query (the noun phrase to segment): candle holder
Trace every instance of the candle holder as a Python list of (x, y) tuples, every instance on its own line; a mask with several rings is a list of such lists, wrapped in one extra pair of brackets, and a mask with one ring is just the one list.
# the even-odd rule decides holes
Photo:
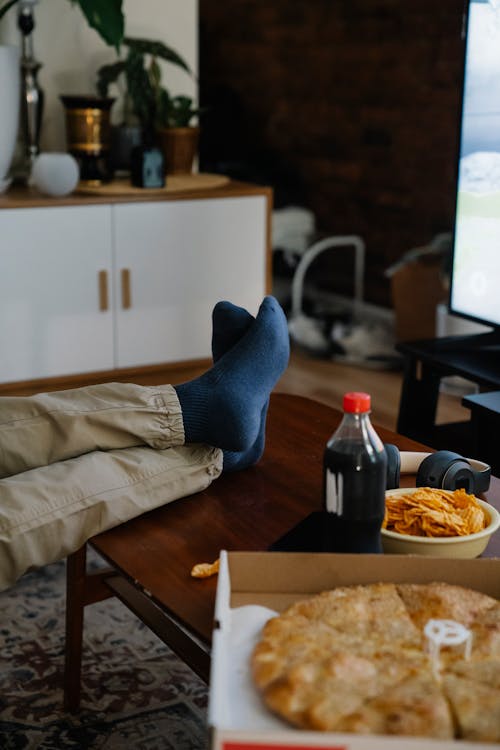
[(22, 0), (19, 9), (17, 24), (21, 35), (22, 45), (21, 64), (21, 118), (25, 147), (25, 170), (29, 175), (34, 160), (39, 152), (39, 142), (44, 101), (44, 94), (38, 82), (38, 72), (42, 65), (34, 58), (33, 33), (35, 27), (34, 6), (39, 0)]

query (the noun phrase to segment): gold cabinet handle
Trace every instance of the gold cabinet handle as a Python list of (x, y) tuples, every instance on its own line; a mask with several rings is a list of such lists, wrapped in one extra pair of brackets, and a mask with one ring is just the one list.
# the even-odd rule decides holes
[(107, 311), (109, 307), (108, 292), (108, 275), (106, 270), (100, 270), (98, 273), (98, 281), (99, 303), (99, 311)]
[(121, 271), (121, 282), (122, 304), (122, 309), (127, 309), (131, 308), (131, 278), (130, 269), (124, 268)]

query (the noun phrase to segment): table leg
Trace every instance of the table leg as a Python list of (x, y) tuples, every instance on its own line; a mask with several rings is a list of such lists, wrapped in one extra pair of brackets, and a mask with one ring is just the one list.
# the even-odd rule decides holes
[(75, 712), (79, 709), (81, 686), (81, 671), (84, 613), (84, 609), (86, 605), (98, 602), (114, 596), (114, 592), (109, 588), (108, 583), (118, 576), (112, 568), (103, 568), (87, 574), (86, 565), (86, 544), (81, 549), (67, 557), (66, 618), (65, 665), (64, 680), (64, 709), (70, 712)]
[(81, 668), (84, 608), (86, 601), (86, 544), (81, 549), (67, 557), (66, 619), (65, 667), (64, 678), (64, 707), (66, 711), (73, 712), (78, 710), (80, 700), (81, 680)]
[(432, 446), (441, 375), (413, 357), (406, 356), (404, 364), (404, 376), (401, 394), (397, 426), (398, 433)]

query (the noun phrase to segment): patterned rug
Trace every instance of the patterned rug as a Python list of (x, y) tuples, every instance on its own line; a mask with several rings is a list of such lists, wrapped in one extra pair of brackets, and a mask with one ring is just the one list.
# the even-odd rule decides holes
[[(206, 719), (207, 687), (142, 623), (115, 598), (86, 607), (85, 616), (81, 711), (73, 716), (62, 709), (62, 686), (64, 662), (65, 562), (60, 562), (24, 576), (14, 588), (0, 594), (0, 749), (5, 750), (62, 750), (66, 748), (120, 750), (206, 750), (208, 743)], [(98, 564), (96, 556), (91, 559), (92, 568)]]

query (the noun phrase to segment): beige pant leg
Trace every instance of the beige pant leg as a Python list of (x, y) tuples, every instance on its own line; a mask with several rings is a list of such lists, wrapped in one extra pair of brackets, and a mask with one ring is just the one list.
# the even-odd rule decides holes
[(194, 444), (159, 450), (143, 446), (105, 452), (95, 451), (79, 457), (28, 471), (0, 480), (0, 590), (9, 587), (28, 569), (44, 565), (64, 557), (80, 548), (90, 537), (173, 500), (201, 491), (220, 475), (222, 468), (222, 450), (204, 445)]
[(0, 397), (0, 477), (5, 477), (93, 451), (119, 449), (142, 445), (163, 449), (184, 443), (184, 431), (180, 406), (174, 388), (170, 385), (151, 387), (125, 383), (107, 383), (92, 386), (25, 397)]

